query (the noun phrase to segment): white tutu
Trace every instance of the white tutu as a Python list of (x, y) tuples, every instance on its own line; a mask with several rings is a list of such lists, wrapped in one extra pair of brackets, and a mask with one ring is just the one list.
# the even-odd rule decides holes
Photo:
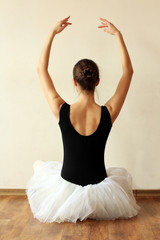
[(41, 222), (71, 222), (75, 223), (79, 219), (80, 221), (85, 220), (88, 218), (98, 220), (113, 220), (119, 218), (130, 218), (136, 216), (141, 208), (136, 202), (132, 190), (132, 178), (128, 171), (125, 168), (113, 167), (106, 169), (108, 177), (99, 183), (97, 184), (90, 184), (86, 186), (83, 186), (72, 183), (62, 178), (60, 174), (62, 166), (62, 163), (57, 161), (45, 161), (37, 160), (34, 165), (34, 174), (27, 183), (26, 192), (28, 199), (34, 218), (38, 219)]

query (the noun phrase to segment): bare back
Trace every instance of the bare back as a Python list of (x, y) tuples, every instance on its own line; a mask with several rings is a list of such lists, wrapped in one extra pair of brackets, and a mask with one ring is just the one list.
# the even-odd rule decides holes
[(69, 115), (70, 121), (75, 130), (80, 134), (85, 136), (93, 134), (97, 129), (100, 123), (101, 117), (101, 113), (102, 109), (100, 105), (95, 104), (85, 107), (79, 104), (80, 103), (75, 103), (71, 105), (70, 106), (70, 111)]

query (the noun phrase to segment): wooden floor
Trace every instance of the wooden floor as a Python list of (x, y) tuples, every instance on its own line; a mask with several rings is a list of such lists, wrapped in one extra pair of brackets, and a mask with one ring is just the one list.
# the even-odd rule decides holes
[(62, 223), (42, 223), (35, 219), (34, 219), (26, 196), (0, 196), (0, 240), (59, 240), (153, 240), (160, 240), (160, 198), (136, 198), (138, 203), (141, 207), (139, 215), (133, 218), (126, 220), (102, 221), (98, 221), (90, 219), (81, 222), (73, 223), (66, 222)]

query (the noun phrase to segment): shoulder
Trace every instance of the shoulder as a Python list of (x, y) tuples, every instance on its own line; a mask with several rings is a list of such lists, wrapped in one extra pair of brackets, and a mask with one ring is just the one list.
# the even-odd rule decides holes
[(106, 107), (110, 116), (111, 121), (112, 125), (114, 121), (113, 119), (112, 112), (112, 107), (108, 104), (103, 105)]
[(67, 104), (66, 101), (65, 102), (62, 98), (60, 99), (56, 99), (58, 100), (53, 102), (55, 103), (53, 104), (51, 109), (53, 114), (55, 117), (58, 123), (60, 119), (60, 112), (61, 108)]

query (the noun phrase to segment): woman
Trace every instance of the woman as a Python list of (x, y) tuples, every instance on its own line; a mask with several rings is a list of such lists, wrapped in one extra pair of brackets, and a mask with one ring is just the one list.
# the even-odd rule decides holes
[(136, 216), (141, 208), (136, 203), (132, 190), (132, 178), (129, 172), (125, 168), (111, 167), (105, 170), (104, 159), (104, 152), (108, 136), (115, 120), (120, 112), (129, 88), (133, 73), (133, 69), (121, 32), (111, 23), (104, 19), (100, 18), (102, 25), (98, 28), (103, 28), (105, 32), (115, 35), (118, 39), (121, 55), (123, 73), (116, 90), (114, 94), (104, 105), (100, 106), (94, 101), (94, 91), (100, 80), (98, 67), (96, 63), (89, 59), (83, 59), (77, 62), (73, 69), (73, 81), (79, 96), (77, 102), (71, 105), (64, 101), (57, 92), (47, 70), (51, 44), (55, 36), (71, 24), (68, 17), (58, 22), (49, 35), (45, 46), (42, 52), (37, 69), (44, 92), (48, 102), (60, 128), (62, 136), (64, 151), (63, 166), (60, 161), (44, 161), (38, 160), (33, 164), (34, 173), (27, 185), (26, 193), (30, 204), (31, 209), (35, 218), (42, 222), (75, 222), (78, 220), (82, 221), (88, 218), (99, 220), (105, 220), (121, 218), (130, 218)]

